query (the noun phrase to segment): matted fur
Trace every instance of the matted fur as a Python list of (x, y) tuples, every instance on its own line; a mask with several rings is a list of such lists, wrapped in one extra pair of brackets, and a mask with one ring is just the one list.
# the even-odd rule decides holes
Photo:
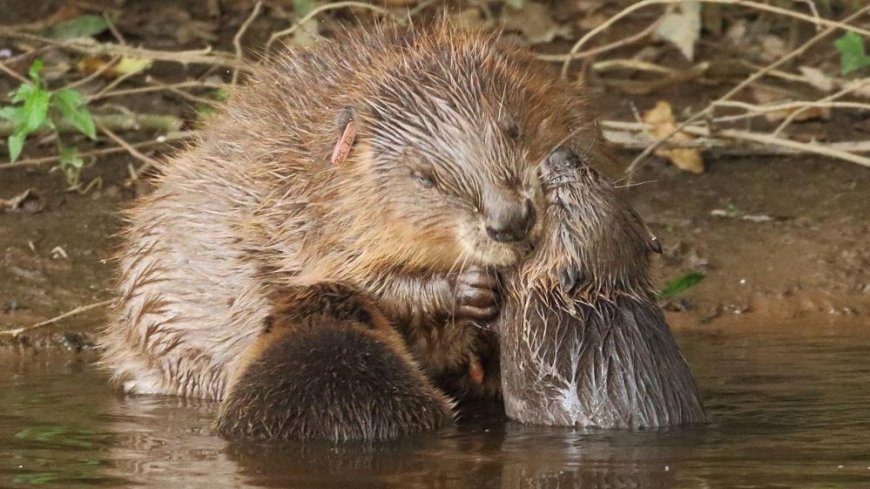
[[(289, 50), (259, 68), (188, 148), (161, 166), (155, 193), (138, 201), (126, 215), (129, 221), (120, 258), (119, 302), (101, 343), (113, 380), (127, 392), (221, 399), (241, 357), (260, 335), (262, 320), (272, 309), (272, 294), (283, 287), (338, 280), (370, 294), (404, 337), (415, 360), (429, 377), (466, 372), (470, 361), (491, 345), (486, 333), (452, 317), (457, 305), (449, 277), (474, 267), (510, 266), (528, 252), (528, 242), (500, 243), (486, 237), (483, 218), (491, 208), (527, 200), (543, 211), (536, 166), (559, 142), (588, 151), (596, 139), (582, 99), (571, 84), (557, 82), (522, 52), (489, 35), (459, 30), (443, 23), (427, 28), (389, 29), (343, 34), (308, 51)], [(354, 115), (357, 140), (347, 160), (335, 167), (329, 161), (348, 111)], [(423, 188), (414, 181), (418, 173), (434, 179), (436, 188)], [(487, 372), (486, 380), (497, 387), (498, 372)], [(540, 234), (540, 223), (529, 234)]]
[(541, 166), (541, 176), (547, 198), (546, 232), (539, 248), (513, 277), (500, 325), (503, 396), (508, 416), (523, 423), (604, 428), (657, 428), (705, 422), (706, 418), (695, 381), (654, 300), (648, 278), (648, 257), (653, 239), (635, 212), (617, 196), (614, 188), (574, 153), (564, 149), (555, 151)]

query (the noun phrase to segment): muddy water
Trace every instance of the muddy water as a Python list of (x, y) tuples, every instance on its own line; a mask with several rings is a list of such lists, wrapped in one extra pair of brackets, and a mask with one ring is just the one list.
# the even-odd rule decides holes
[(501, 420), (497, 414), (477, 412), (455, 429), (391, 445), (334, 447), (315, 445), (274, 446), (230, 444), (210, 432), (214, 405), (163, 398), (122, 398), (109, 392), (103, 375), (85, 358), (50, 359), (46, 356), (0, 361), (0, 487), (146, 486), (151, 487), (322, 487), (565, 488), (574, 487), (691, 488), (870, 487), (870, 337), (865, 326), (843, 326), (806, 334), (790, 330), (762, 333), (682, 333), (679, 338), (702, 386), (713, 423), (701, 429), (638, 433), (599, 433), (523, 426)]

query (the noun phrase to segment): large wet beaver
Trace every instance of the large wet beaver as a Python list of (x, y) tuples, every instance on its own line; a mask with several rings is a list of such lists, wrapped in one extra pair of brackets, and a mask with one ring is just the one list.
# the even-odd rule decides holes
[[(598, 155), (597, 131), (575, 86), (552, 80), (528, 55), (487, 35), (454, 29), (441, 22), (430, 28), (380, 29), (367, 33), (348, 33), (308, 51), (290, 51), (259, 68), (192, 146), (162, 166), (155, 192), (133, 207), (120, 262), (120, 303), (102, 343), (115, 382), (129, 393), (164, 394), (223, 400), (218, 429), (231, 436), (341, 440), (380, 440), (441, 427), (452, 417), (452, 404), (438, 385), (452, 395), (493, 395), (500, 387), (496, 337), (486, 328), (498, 317), (501, 300), (496, 272), (515, 268), (534, 249), (542, 234), (546, 209), (538, 170), (555, 150)], [(602, 233), (612, 224), (607, 218), (592, 224)]]
[(616, 195), (615, 188), (589, 165), (589, 155), (562, 148), (550, 154), (539, 168), (547, 204), (544, 235), (535, 253), (510, 275), (508, 296), (498, 328), (501, 336), (502, 381), (505, 406), (508, 417), (525, 423), (606, 428), (652, 428), (702, 423), (706, 418), (695, 381), (668, 328), (654, 298), (649, 281), (649, 253), (662, 251), (656, 237), (651, 237), (638, 215)]
[[(499, 308), (496, 278), (487, 270), (512, 266), (528, 253), (540, 233), (541, 193), (536, 167), (558, 143), (584, 149), (595, 132), (583, 100), (570, 85), (554, 82), (526, 54), (487, 35), (456, 30), (442, 23), (430, 28), (380, 29), (367, 33), (349, 33), (306, 52), (290, 51), (258, 69), (191, 147), (163, 165), (154, 193), (140, 200), (131, 211), (120, 263), (119, 306), (102, 342), (113, 379), (125, 392), (223, 399), (242, 358), (263, 333), (263, 318), (272, 313), (282, 288), (321, 282), (341, 282), (369, 295), (404, 339), (404, 346), (389, 348), (409, 377), (421, 369), (431, 381), (454, 380), (448, 387), (492, 394), (499, 386), (492, 335), (473, 325), (495, 319)], [(356, 134), (350, 153), (337, 161), (332, 155), (352, 121)], [(351, 431), (336, 426), (334, 439), (352, 438)], [(405, 419), (404, 407), (398, 405), (390, 416)], [(367, 336), (358, 341), (376, 342), (380, 339)], [(325, 356), (319, 360), (328, 365), (335, 359)]]

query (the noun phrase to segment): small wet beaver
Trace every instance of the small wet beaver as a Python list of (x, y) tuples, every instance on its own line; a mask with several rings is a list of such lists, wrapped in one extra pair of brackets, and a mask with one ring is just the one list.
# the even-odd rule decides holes
[[(344, 34), (309, 51), (290, 51), (258, 69), (192, 146), (162, 166), (156, 190), (133, 207), (120, 260), (119, 306), (102, 341), (105, 364), (112, 369), (112, 378), (125, 392), (226, 399), (230, 380), (247, 365), (247, 376), (272, 372), (281, 383), (284, 370), (269, 370), (263, 361), (298, 366), (302, 357), (281, 362), (279, 353), (325, 352), (305, 357), (310, 372), (328, 372), (348, 340), (370, 354), (372, 365), (393, 369), (375, 381), (414, 390), (388, 406), (398, 427), (357, 430), (349, 425), (369, 421), (334, 418), (336, 425), (309, 435), (332, 439), (385, 438), (442, 425), (446, 403), (434, 383), (448, 387), (451, 394), (492, 395), (500, 388), (494, 337), (481, 326), (498, 317), (500, 301), (494, 269), (515, 266), (528, 254), (541, 234), (543, 201), (537, 167), (557, 145), (594, 152), (596, 129), (576, 88), (553, 80), (526, 54), (487, 35), (454, 29), (441, 22), (430, 28), (388, 29)], [(288, 309), (280, 291), (323, 282), (344, 284), (366, 295), (403, 339), (407, 355), (391, 335), (364, 331), (359, 321), (338, 318), (317, 329), (311, 321), (279, 321), (276, 349), (263, 347), (263, 317)], [(333, 398), (349, 406), (310, 406), (309, 414), (319, 409), (348, 414), (366, 398)], [(306, 378), (306, 389), (332, 389), (327, 377)], [(221, 422), (227, 432), (249, 433), (237, 422)], [(223, 411), (225, 417), (243, 415), (232, 404)], [(418, 411), (420, 403), (441, 408)]]
[(346, 285), (338, 283), (319, 283), (282, 289), (279, 302), (267, 318), (264, 333), (245, 353), (229, 384), (227, 397), (222, 404), (216, 427), (222, 433), (260, 439), (328, 440), (334, 441), (394, 439), (414, 432), (434, 430), (451, 423), (453, 405), (443, 393), (434, 388), (418, 368), (408, 368), (414, 364), (403, 339), (373, 303), (363, 294)]
[(613, 186), (588, 165), (583, 156), (565, 147), (555, 150), (539, 168), (547, 202), (545, 233), (537, 250), (510, 276), (510, 287), (498, 328), (500, 335), (503, 394), (507, 416), (526, 423), (601, 428), (651, 428), (703, 423), (706, 419), (695, 381), (655, 302), (648, 276), (650, 251), (661, 252), (660, 243), (649, 234), (637, 213), (618, 197)]

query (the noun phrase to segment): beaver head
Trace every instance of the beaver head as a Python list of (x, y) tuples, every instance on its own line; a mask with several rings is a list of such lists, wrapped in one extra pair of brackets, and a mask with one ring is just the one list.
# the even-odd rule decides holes
[[(581, 141), (591, 130), (581, 98), (567, 85), (561, 85), (536, 69), (527, 55), (490, 37), (442, 28), (431, 31), (394, 33), (390, 50), (372, 59), (372, 64), (342, 99), (348, 105), (331, 140), (344, 131), (348, 119), (352, 117), (356, 132), (355, 143), (347, 159), (338, 167), (331, 197), (345, 202), (331, 205), (364, 218), (356, 220), (368, 230), (350, 233), (359, 236), (369, 257), (389, 257), (391, 263), (403, 262), (423, 268), (440, 269), (466, 265), (506, 266), (515, 264), (530, 251), (541, 234), (544, 203), (537, 167), (560, 141)], [(342, 217), (333, 214), (331, 222)]]

